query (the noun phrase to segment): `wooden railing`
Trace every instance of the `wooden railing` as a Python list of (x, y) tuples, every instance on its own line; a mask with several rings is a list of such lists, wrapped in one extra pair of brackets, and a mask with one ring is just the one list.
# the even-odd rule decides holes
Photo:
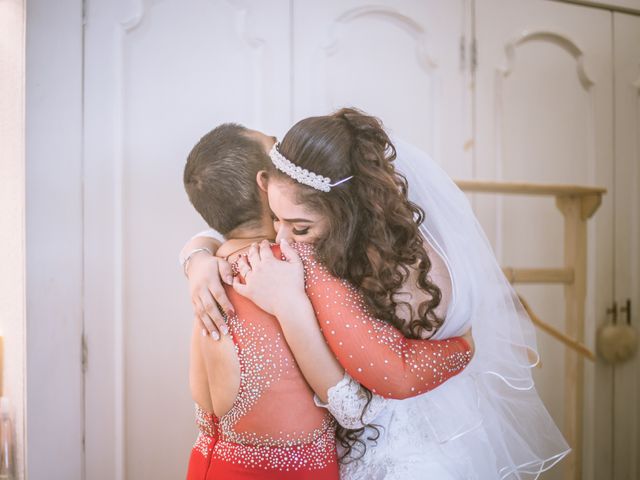
[(475, 193), (509, 194), (531, 196), (555, 196), (557, 206), (564, 218), (564, 267), (555, 269), (518, 268), (502, 267), (507, 279), (512, 283), (540, 283), (563, 284), (565, 293), (565, 331), (561, 331), (539, 318), (532, 310), (526, 300), (521, 297), (521, 301), (535, 325), (566, 346), (565, 357), (564, 434), (573, 451), (566, 461), (565, 468), (565, 480), (578, 480), (582, 478), (582, 450), (584, 395), (584, 357), (595, 362), (596, 356), (584, 343), (587, 264), (587, 220), (592, 217), (599, 207), (606, 189), (586, 186), (522, 183), (468, 180), (463, 180), (455, 182), (464, 192)]

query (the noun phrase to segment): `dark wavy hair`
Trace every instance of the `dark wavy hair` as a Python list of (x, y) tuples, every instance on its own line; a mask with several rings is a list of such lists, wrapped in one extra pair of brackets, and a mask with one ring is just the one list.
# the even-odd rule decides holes
[[(408, 336), (421, 339), (425, 333), (432, 335), (443, 322), (434, 311), (441, 301), (441, 290), (427, 278), (431, 263), (418, 228), (425, 218), (423, 210), (407, 198), (408, 184), (406, 178), (394, 169), (395, 149), (379, 119), (352, 108), (343, 108), (330, 115), (307, 118), (299, 122), (288, 131), (279, 146), (279, 151), (292, 162), (310, 171), (329, 178), (334, 182), (353, 175), (353, 178), (325, 192), (298, 183), (296, 201), (328, 218), (329, 227), (325, 235), (316, 241), (317, 256), (335, 276), (346, 279), (360, 288), (369, 307), (376, 316), (390, 323)], [(418, 274), (417, 287), (430, 295), (428, 299), (419, 305), (416, 313), (408, 303), (396, 300), (397, 295), (410, 274), (410, 268), (415, 268)], [(360, 438), (365, 429), (349, 430), (339, 428), (338, 439), (347, 450), (343, 459), (358, 442), (366, 449)], [(401, 304), (408, 308), (412, 316), (408, 323), (397, 316), (396, 309)], [(287, 176), (271, 167), (267, 175), (294, 182)]]

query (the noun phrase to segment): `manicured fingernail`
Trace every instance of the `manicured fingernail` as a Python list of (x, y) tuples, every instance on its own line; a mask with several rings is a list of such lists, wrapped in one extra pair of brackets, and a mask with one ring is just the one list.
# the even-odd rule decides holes
[(281, 241), (282, 244), (288, 245), (288, 241), (284, 238), (282, 238)]
[(233, 283), (233, 277), (230, 275), (225, 277), (225, 281), (228, 285), (232, 285)]
[(220, 332), (221, 331), (223, 335), (228, 335), (229, 331), (227, 326), (226, 325), (222, 325), (220, 328)]
[(203, 336), (207, 336), (208, 333), (206, 329), (204, 327), (202, 330), (202, 334)]
[(217, 331), (212, 331), (211, 333), (211, 337), (215, 340), (219, 340), (220, 338), (220, 336)]
[(230, 317), (234, 315), (235, 313), (236, 312), (232, 309), (228, 309), (226, 313), (228, 318), (229, 317)]

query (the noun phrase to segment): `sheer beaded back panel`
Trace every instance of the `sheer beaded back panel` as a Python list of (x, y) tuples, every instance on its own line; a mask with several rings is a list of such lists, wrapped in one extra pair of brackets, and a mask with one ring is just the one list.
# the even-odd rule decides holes
[[(288, 346), (277, 320), (227, 286), (226, 292), (235, 309), (235, 314), (226, 320), (233, 339), (240, 366), (240, 387), (234, 403), (229, 412), (217, 418), (196, 406), (198, 421), (201, 432), (206, 432), (199, 441), (205, 442), (212, 431), (217, 435), (217, 442), (213, 450), (214, 455), (230, 461), (245, 463), (249, 466), (260, 465), (296, 470), (325, 468), (327, 460), (335, 456), (335, 424), (327, 410), (316, 406), (313, 400), (313, 392), (302, 375)], [(237, 274), (236, 263), (233, 272)]]

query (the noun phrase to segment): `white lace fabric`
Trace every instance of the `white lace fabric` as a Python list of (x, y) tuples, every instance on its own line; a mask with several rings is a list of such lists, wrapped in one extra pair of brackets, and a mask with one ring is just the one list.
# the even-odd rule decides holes
[(352, 429), (358, 429), (373, 422), (376, 417), (381, 413), (389, 401), (378, 395), (372, 394), (371, 400), (367, 405), (368, 397), (363, 387), (348, 374), (346, 373), (339, 383), (329, 389), (327, 393), (328, 397), (328, 402), (324, 403), (314, 394), (314, 400), (316, 404), (321, 407), (327, 408), (339, 424), (345, 428)]

